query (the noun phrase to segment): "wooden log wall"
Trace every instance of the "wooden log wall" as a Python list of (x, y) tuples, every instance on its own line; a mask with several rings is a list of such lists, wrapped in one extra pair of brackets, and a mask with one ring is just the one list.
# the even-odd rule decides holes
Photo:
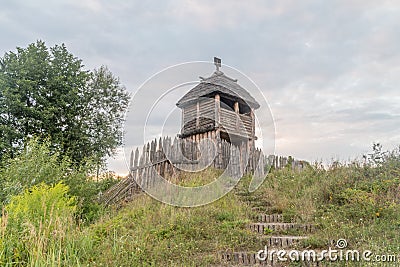
[[(212, 132), (206, 132), (208, 133), (198, 134), (186, 139), (174, 138), (167, 137), (154, 140), (146, 144), (140, 149), (138, 148), (131, 153), (130, 166), (130, 175), (104, 193), (102, 197), (103, 203), (110, 204), (118, 202), (122, 199), (130, 197), (137, 192), (140, 192), (142, 188), (154, 185), (156, 173), (165, 178), (172, 177), (182, 171), (195, 171), (210, 167), (221, 169), (225, 169), (225, 174), (231, 177), (238, 178), (245, 174), (253, 173), (259, 177), (265, 176), (269, 166), (278, 169), (285, 168), (290, 160), (285, 157), (271, 156), (265, 157), (260, 148), (250, 152), (246, 142), (239, 146), (235, 146), (224, 140), (220, 140), (220, 157), (218, 157), (218, 145), (212, 141), (216, 134)], [(304, 167), (302, 161), (291, 160), (291, 165), (292, 169), (300, 170)]]
[(183, 109), (182, 132), (183, 135), (199, 132), (205, 132), (214, 128), (215, 128), (215, 100), (210, 98), (211, 99), (203, 99), (198, 102), (189, 105)]
[(231, 133), (237, 134), (242, 136), (246, 136), (249, 138), (254, 138), (254, 133), (252, 127), (252, 119), (250, 116), (236, 113), (227, 109), (221, 108), (220, 122), (221, 122), (220, 126), (224, 128), (226, 132)]
[(290, 157), (285, 157), (279, 156), (271, 155), (267, 157), (268, 164), (274, 169), (282, 169), (289, 166), (292, 170), (297, 170), (299, 171), (306, 167), (307, 162), (300, 160), (296, 160)]

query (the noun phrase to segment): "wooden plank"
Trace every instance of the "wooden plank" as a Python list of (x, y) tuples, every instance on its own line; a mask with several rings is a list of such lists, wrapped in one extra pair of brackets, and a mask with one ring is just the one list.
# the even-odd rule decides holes
[(138, 166), (139, 154), (139, 150), (140, 149), (136, 148), (135, 153), (134, 163), (134, 167), (137, 167)]

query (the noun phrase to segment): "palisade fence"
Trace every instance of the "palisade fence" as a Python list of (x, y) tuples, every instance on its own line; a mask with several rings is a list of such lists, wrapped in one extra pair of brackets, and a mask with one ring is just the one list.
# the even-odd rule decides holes
[(131, 152), (130, 161), (130, 172), (128, 176), (102, 194), (101, 201), (107, 205), (113, 204), (125, 199), (129, 199), (135, 194), (142, 191), (142, 188), (147, 188), (155, 185), (156, 174), (166, 179), (171, 178), (182, 172), (194, 172), (202, 170), (208, 167), (224, 170), (224, 174), (231, 177), (239, 178), (245, 174), (252, 173), (259, 177), (265, 176), (271, 167), (275, 169), (280, 169), (285, 167), (290, 163), (291, 169), (301, 170), (304, 166), (304, 162), (273, 155), (266, 157), (260, 149), (250, 151), (246, 144), (234, 145), (224, 140), (220, 140), (217, 144), (209, 139), (204, 139), (197, 143), (189, 139), (185, 139), (165, 137), (164, 138), (156, 139), (144, 145), (140, 152), (139, 148)]

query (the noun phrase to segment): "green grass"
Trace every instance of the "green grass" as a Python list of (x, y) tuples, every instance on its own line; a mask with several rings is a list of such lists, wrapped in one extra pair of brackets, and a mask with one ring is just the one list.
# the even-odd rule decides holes
[[(45, 240), (51, 240), (57, 236), (56, 242), (48, 242), (51, 246), (44, 251), (34, 254), (36, 258), (22, 264), (7, 262), (1, 262), (6, 266), (207, 266), (220, 264), (218, 253), (225, 250), (248, 251), (255, 252), (263, 248), (265, 244), (259, 236), (247, 230), (246, 226), (258, 211), (252, 211), (251, 207), (257, 207), (272, 213), (281, 213), (285, 222), (313, 223), (319, 226), (318, 230), (311, 234), (307, 233), (309, 239), (301, 241), (299, 247), (326, 249), (340, 238), (346, 238), (350, 249), (368, 249), (377, 254), (399, 254), (400, 250), (400, 161), (398, 155), (393, 155), (384, 162), (373, 166), (358, 163), (336, 164), (326, 170), (317, 165), (307, 167), (303, 172), (296, 172), (286, 169), (273, 171), (259, 189), (252, 193), (246, 192), (251, 178), (244, 177), (234, 190), (219, 200), (204, 206), (193, 208), (172, 207), (157, 201), (144, 194), (136, 195), (132, 202), (108, 210), (96, 221), (89, 225), (74, 223), (68, 226), (68, 231), (59, 236), (46, 233)], [(201, 173), (181, 175), (174, 182), (187, 186), (196, 186), (213, 181), (220, 172), (213, 170), (206, 170)], [(7, 214), (3, 214), (0, 226), (0, 260), (5, 250)], [(23, 228), (18, 236), (14, 234), (12, 238), (40, 239), (40, 232), (32, 233)], [(289, 234), (302, 234), (297, 230)], [(24, 250), (27, 255), (32, 251)]]
[(296, 172), (286, 169), (271, 173), (264, 184), (258, 190), (256, 197), (270, 203), (270, 209), (276, 212), (282, 213), (285, 222), (315, 223), (320, 229), (311, 234), (305, 234), (311, 238), (302, 241), (299, 246), (316, 249), (325, 249), (334, 245), (334, 241), (343, 238), (347, 240), (349, 249), (370, 250), (375, 254), (400, 254), (400, 187), (400, 162), (398, 154), (387, 158), (384, 162), (373, 166), (359, 163), (336, 164), (327, 170), (315, 165), (301, 172)]
[[(212, 204), (194, 208), (187, 208), (173, 207), (159, 202), (144, 194), (137, 195), (131, 202), (110, 210), (95, 223), (89, 226), (75, 225), (73, 231), (66, 232), (61, 243), (50, 242), (46, 250), (41, 250), (39, 255), (31, 248), (21, 249), (27, 256), (23, 262), (3, 262), (3, 265), (14, 266), (207, 266), (219, 263), (218, 252), (230, 249), (257, 249), (263, 245), (256, 235), (248, 230), (246, 226), (250, 221), (250, 207), (232, 192)], [(192, 179), (198, 180), (201, 176), (206, 181), (213, 180), (218, 171), (208, 170), (200, 176), (191, 175), (180, 184), (196, 184)], [(56, 240), (49, 232), (44, 236), (21, 229), (20, 233), (22, 237), (29, 239), (35, 238), (37, 239)], [(37, 257), (28, 256), (34, 252)], [(4, 235), (7, 228), (2, 228)], [(11, 237), (18, 239), (15, 235)]]
[(246, 229), (247, 219), (246, 206), (242, 205), (235, 196), (229, 195), (209, 205), (195, 208), (180, 208), (168, 206), (152, 199), (145, 195), (140, 195), (132, 202), (121, 209), (116, 216), (98, 223), (87, 229), (86, 235), (92, 236), (96, 241), (92, 247), (95, 257), (84, 259), (97, 266), (114, 266), (118, 265), (127, 266), (204, 266), (217, 262), (217, 251), (233, 248), (243, 249), (249, 246), (255, 249), (262, 245), (255, 236)]
[[(383, 166), (379, 168), (372, 168), (359, 165), (350, 165), (346, 166), (337, 166), (327, 171), (320, 168), (310, 168), (302, 172), (293, 172), (289, 170), (284, 170), (273, 172), (259, 190), (244, 197), (236, 193), (246, 191), (250, 177), (245, 178), (235, 191), (218, 201), (206, 206), (195, 208), (177, 208), (164, 205), (145, 196), (141, 196), (118, 213), (117, 217), (96, 225), (93, 229), (97, 234), (100, 228), (104, 234), (98, 238), (101, 240), (99, 247), (94, 247), (95, 251), (109, 251), (96, 257), (97, 262), (106, 262), (111, 265), (118, 264), (131, 264), (185, 266), (204, 266), (218, 263), (217, 252), (228, 249), (256, 251), (264, 245), (251, 233), (244, 228), (251, 215), (251, 205), (261, 206), (274, 212), (281, 212), (286, 222), (309, 222), (319, 224), (320, 230), (310, 235), (310, 239), (302, 242), (304, 246), (322, 249), (326, 248), (334, 240), (345, 238), (352, 249), (369, 249), (377, 253), (384, 253), (399, 251), (400, 240), (398, 236), (400, 212), (396, 196), (398, 189), (397, 166)], [(216, 174), (209, 171), (208, 175), (193, 176), (187, 177), (182, 183), (193, 185), (197, 184), (194, 180), (209, 179)], [(123, 236), (137, 237), (128, 242), (119, 240)], [(300, 230), (294, 234), (301, 234)]]
[[(133, 202), (127, 204), (119, 210), (115, 210), (102, 220), (85, 230), (85, 236), (92, 236), (95, 241), (90, 248), (93, 252), (88, 253), (89, 257), (82, 260), (92, 266), (207, 266), (219, 263), (218, 253), (232, 248), (237, 250), (252, 249), (257, 249), (263, 245), (255, 233), (250, 232), (246, 226), (250, 221), (251, 215), (249, 205), (241, 201), (239, 196), (232, 192), (220, 199), (208, 205), (192, 208), (183, 208), (170, 206), (159, 202), (144, 194), (137, 196)], [(201, 173), (190, 174), (185, 177), (181, 175), (176, 182), (186, 186), (197, 186), (213, 181), (218, 175), (220, 171), (206, 170)]]

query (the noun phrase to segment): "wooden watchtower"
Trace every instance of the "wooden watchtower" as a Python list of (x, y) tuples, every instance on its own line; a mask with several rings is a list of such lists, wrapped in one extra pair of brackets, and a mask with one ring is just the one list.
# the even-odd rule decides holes
[(197, 142), (204, 138), (214, 139), (218, 145), (221, 140), (225, 140), (234, 145), (240, 145), (247, 144), (248, 148), (252, 152), (255, 146), (254, 141), (256, 140), (255, 131), (255, 120), (254, 111), (260, 107), (259, 103), (251, 96), (249, 92), (239, 85), (236, 79), (232, 79), (219, 70), (221, 66), (221, 61), (218, 57), (213, 59), (216, 66), (216, 70), (210, 77), (206, 78), (200, 77), (200, 83), (183, 96), (176, 104), (182, 111), (182, 125), (179, 137), (183, 139), (190, 139)]

